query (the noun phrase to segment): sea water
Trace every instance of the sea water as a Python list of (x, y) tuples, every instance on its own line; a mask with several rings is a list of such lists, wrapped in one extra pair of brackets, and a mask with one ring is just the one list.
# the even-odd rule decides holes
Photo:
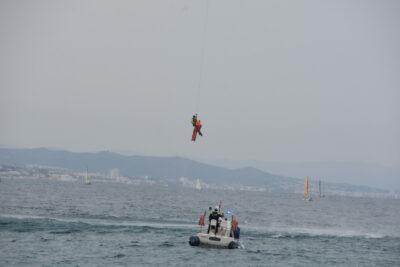
[[(155, 185), (138, 185), (109, 182), (94, 183), (87, 185), (80, 182), (62, 181), (47, 179), (2, 179), (0, 186), (0, 265), (44, 265), (48, 266), (65, 265), (83, 266), (87, 265), (106, 266), (116, 265), (129, 266), (143, 265), (220, 266), (226, 265), (233, 266), (294, 265), (298, 266), (323, 265), (375, 265), (400, 266), (400, 199), (357, 198), (330, 196), (310, 202), (302, 200), (302, 196), (295, 194), (275, 194), (260, 192), (217, 190), (199, 190), (177, 186)], [(230, 210), (238, 217), (243, 248), (234, 250), (188, 246), (189, 237), (199, 231), (198, 218), (208, 207), (217, 205), (221, 199), (224, 211)]]

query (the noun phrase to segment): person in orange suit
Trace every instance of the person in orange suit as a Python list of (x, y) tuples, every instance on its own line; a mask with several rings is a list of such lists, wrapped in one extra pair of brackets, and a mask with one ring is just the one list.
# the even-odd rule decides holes
[(195, 141), (197, 136), (197, 132), (200, 136), (204, 136), (203, 135), (201, 131), (202, 125), (201, 119), (200, 121), (197, 117), (197, 114), (194, 114), (192, 118), (192, 122), (191, 122), (194, 128), (193, 129), (192, 137), (192, 141)]

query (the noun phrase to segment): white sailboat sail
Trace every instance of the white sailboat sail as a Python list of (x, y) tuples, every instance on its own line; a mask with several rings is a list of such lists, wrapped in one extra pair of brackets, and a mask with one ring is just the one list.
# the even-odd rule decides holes
[(86, 168), (85, 183), (86, 185), (90, 185), (91, 183), (90, 178), (88, 172), (88, 168)]
[(325, 196), (322, 194), (322, 187), (321, 180), (319, 180), (318, 186), (319, 196), (320, 198), (323, 197)]

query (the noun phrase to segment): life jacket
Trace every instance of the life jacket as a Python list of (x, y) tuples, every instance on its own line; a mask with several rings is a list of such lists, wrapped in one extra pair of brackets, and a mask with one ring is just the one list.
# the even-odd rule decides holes
[(199, 221), (198, 224), (202, 226), (206, 225), (205, 224), (205, 214), (201, 215), (200, 215)]

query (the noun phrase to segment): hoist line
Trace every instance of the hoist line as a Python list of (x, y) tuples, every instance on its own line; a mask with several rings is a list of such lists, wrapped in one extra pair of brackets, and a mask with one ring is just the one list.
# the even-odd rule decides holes
[(195, 100), (196, 106), (195, 110), (196, 112), (197, 113), (199, 109), (199, 100), (201, 87), (202, 83), (203, 73), (204, 60), (205, 56), (206, 36), (208, 23), (208, 14), (209, 0), (206, 0), (206, 6), (205, 17), (203, 26), (203, 30), (201, 54), (200, 64), (199, 79), (197, 89), (197, 95)]

